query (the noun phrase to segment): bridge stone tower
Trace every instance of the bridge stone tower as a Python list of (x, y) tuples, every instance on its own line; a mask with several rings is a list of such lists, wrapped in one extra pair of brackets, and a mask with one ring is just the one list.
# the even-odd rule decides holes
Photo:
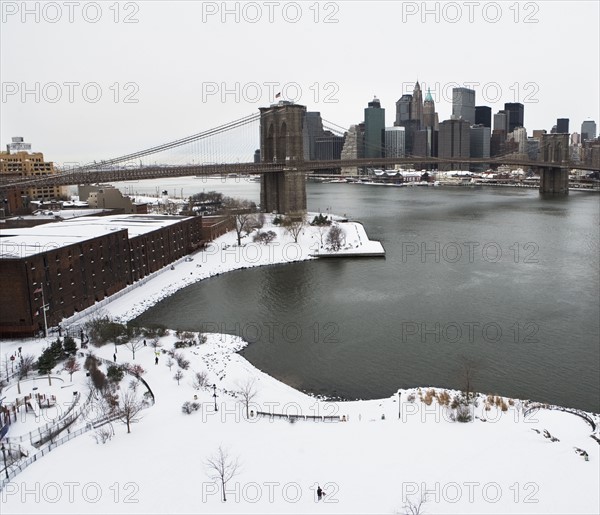
[(306, 188), (304, 172), (294, 169), (304, 158), (304, 149), (303, 126), (307, 107), (286, 101), (282, 101), (267, 108), (260, 108), (260, 148), (261, 162), (268, 163), (275, 163), (281, 165), (281, 171), (263, 173), (261, 181), (261, 208), (267, 212), (289, 213), (306, 211)]
[[(543, 134), (541, 139), (539, 160), (546, 163), (566, 163), (569, 159), (569, 134)], [(544, 194), (563, 195), (567, 195), (569, 191), (568, 167), (562, 168), (544, 167), (542, 163), (540, 170), (540, 193)]]

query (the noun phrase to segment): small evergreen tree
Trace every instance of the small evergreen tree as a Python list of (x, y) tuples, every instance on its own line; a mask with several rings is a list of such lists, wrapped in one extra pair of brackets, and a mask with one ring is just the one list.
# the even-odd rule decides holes
[(70, 336), (65, 336), (63, 343), (63, 346), (64, 352), (70, 355), (75, 355), (77, 352), (77, 345), (74, 339)]
[(114, 383), (118, 383), (123, 379), (124, 375), (124, 373), (122, 369), (118, 366), (114, 365), (110, 365), (107, 370), (107, 379)]

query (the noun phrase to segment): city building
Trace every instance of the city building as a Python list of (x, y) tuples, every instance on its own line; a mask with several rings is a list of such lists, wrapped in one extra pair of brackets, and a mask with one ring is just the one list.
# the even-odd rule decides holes
[(531, 137), (527, 137), (527, 155), (528, 159), (534, 161), (538, 160), (539, 155), (540, 143), (541, 138)]
[(494, 116), (493, 123), (493, 127), (494, 131), (504, 131), (505, 135), (507, 135), (509, 131), (509, 119), (510, 113), (505, 110), (500, 110)]
[(84, 217), (27, 228), (4, 229), (0, 244), (0, 306), (0, 336), (32, 336), (44, 331), (45, 325), (49, 327), (109, 296), (199, 248), (205, 243), (231, 229), (231, 221), (222, 217), (188, 217), (157, 215), (117, 215), (98, 217)]
[(315, 151), (316, 139), (323, 136), (324, 134), (323, 126), (320, 112), (305, 112), (303, 122), (303, 142), (304, 160), (316, 160)]
[(322, 136), (315, 138), (315, 160), (340, 160), (344, 142), (344, 137), (335, 135), (329, 131), (324, 131)]
[[(414, 133), (413, 144), (413, 155), (419, 157), (438, 157), (439, 137), (439, 131), (434, 129), (434, 127), (427, 127)], [(434, 165), (427, 165), (426, 168), (432, 168)]]
[(560, 118), (558, 119), (557, 120), (556, 129), (556, 133), (563, 134), (568, 134), (569, 132), (569, 119), (565, 118)]
[(394, 126), (385, 128), (385, 157), (396, 157), (401, 158), (405, 156), (405, 128)]
[(384, 149), (385, 113), (385, 109), (381, 108), (380, 100), (375, 97), (372, 101), (368, 103), (368, 107), (364, 111), (364, 158), (376, 158), (383, 157)]
[(420, 130), (423, 126), (423, 101), (422, 94), (419, 82), (417, 81), (414, 87), (412, 96), (411, 109), (411, 120), (415, 122), (414, 130)]
[[(364, 123), (360, 124), (352, 125), (345, 134), (344, 139), (344, 144), (341, 153), (341, 159), (355, 159), (364, 157)], [(340, 170), (342, 175), (357, 175), (359, 171), (358, 167), (344, 167)]]
[(452, 117), (455, 119), (461, 119), (473, 124), (475, 123), (475, 91), (467, 88), (453, 88), (452, 93)]
[(583, 142), (587, 140), (592, 140), (596, 138), (597, 130), (595, 121), (587, 120), (582, 123), (581, 128), (581, 141)]
[(410, 121), (411, 117), (412, 95), (408, 94), (404, 94), (396, 103), (396, 119), (394, 125), (397, 126), (402, 126), (404, 122)]
[(86, 202), (91, 209), (106, 209), (117, 210), (117, 214), (123, 213), (128, 214), (143, 214), (147, 213), (147, 203), (135, 203), (127, 196), (123, 196), (120, 190), (111, 185), (80, 185), (78, 188), (79, 198)]
[(470, 156), (474, 158), (486, 158), (490, 157), (490, 152), (491, 132), (490, 128), (483, 125), (472, 125), (470, 132)]
[[(4, 177), (9, 176), (14, 179), (25, 178), (40, 178), (58, 173), (52, 162), (45, 161), (42, 152), (30, 153), (31, 145), (24, 142), (22, 137), (13, 137), (11, 143), (7, 145), (7, 150), (0, 153), (0, 175)], [(31, 200), (39, 200), (46, 201), (55, 200), (67, 197), (67, 188), (59, 186), (45, 186), (41, 187), (30, 187), (19, 189), (13, 194), (12, 198), (6, 198), (5, 207), (7, 214), (21, 214)]]
[(475, 125), (482, 125), (486, 127), (490, 128), (492, 127), (491, 123), (492, 119), (492, 112), (491, 107), (487, 106), (475, 106)]
[(423, 123), (422, 128), (432, 127), (436, 130), (438, 130), (437, 118), (435, 110), (435, 103), (430, 91), (429, 88), (423, 104)]
[(507, 132), (513, 132), (515, 128), (520, 127), (524, 127), (524, 105), (520, 103), (504, 103), (504, 109), (508, 114), (508, 123)]
[(518, 154), (527, 155), (527, 132), (525, 128), (521, 127), (516, 127), (512, 132), (507, 135), (507, 140), (512, 141), (516, 144), (517, 152)]
[[(438, 150), (438, 156), (440, 159), (449, 158), (464, 158), (468, 161), (470, 154), (470, 124), (467, 120), (461, 119), (449, 119), (440, 123)], [(440, 169), (445, 170), (454, 170), (452, 169), (464, 170), (468, 168), (468, 163), (453, 163), (451, 164), (440, 164)]]

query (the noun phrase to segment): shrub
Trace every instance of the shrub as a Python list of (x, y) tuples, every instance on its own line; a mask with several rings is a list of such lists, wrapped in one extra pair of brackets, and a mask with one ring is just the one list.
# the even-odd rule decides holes
[(270, 231), (256, 233), (253, 237), (253, 241), (257, 243), (265, 244), (269, 244), (270, 243), (276, 238), (276, 234), (275, 232), (270, 230)]
[(182, 408), (182, 412), (186, 414), (190, 414), (194, 412), (199, 410), (200, 406), (200, 404), (196, 402), (193, 402), (187, 401), (183, 403)]
[(186, 370), (188, 369), (190, 364), (189, 360), (185, 359), (182, 354), (176, 354), (175, 353), (174, 358), (176, 360), (177, 364), (181, 369)]
[(310, 224), (310, 225), (317, 226), (330, 225), (331, 221), (325, 216), (321, 214), (320, 214), (316, 216), (315, 216)]
[(274, 226), (275, 225), (281, 225), (283, 221), (282, 217), (281, 217), (277, 215), (277, 216), (274, 217), (272, 222)]
[(114, 365), (110, 365), (107, 370), (107, 374), (106, 376), (110, 381), (114, 383), (118, 383), (122, 380), (124, 376), (124, 372), (121, 368), (121, 367)]
[(90, 376), (93, 386), (97, 389), (101, 391), (106, 389), (107, 385), (107, 379), (105, 374), (98, 368), (90, 369)]

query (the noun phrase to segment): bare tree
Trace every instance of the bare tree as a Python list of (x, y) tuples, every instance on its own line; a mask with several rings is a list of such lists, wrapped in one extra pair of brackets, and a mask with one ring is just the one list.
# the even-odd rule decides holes
[(282, 224), (288, 234), (289, 234), (294, 238), (294, 242), (297, 243), (300, 234), (306, 225), (305, 214), (300, 212), (298, 213), (291, 213), (285, 217)]
[(422, 515), (426, 512), (423, 511), (423, 506), (426, 502), (426, 495), (423, 493), (418, 501), (414, 502), (409, 498), (407, 498), (407, 501), (403, 507), (405, 515)]
[(325, 237), (326, 235), (329, 230), (329, 226), (327, 225), (320, 225), (317, 227), (318, 235), (319, 235), (320, 247), (324, 247), (323, 246), (325, 242)]
[(225, 207), (227, 215), (233, 220), (237, 238), (238, 247), (241, 245), (241, 239), (243, 235), (248, 234), (259, 225), (258, 224), (255, 216), (256, 206), (254, 203), (247, 200), (235, 199), (229, 199)]
[(153, 338), (149, 341), (150, 348), (151, 346), (155, 351), (158, 347), (159, 349), (162, 345), (160, 342), (159, 338), (155, 338), (157, 337)]
[(239, 392), (241, 396), (246, 409), (246, 417), (249, 418), (249, 406), (252, 401), (256, 396), (258, 392), (256, 385), (256, 378), (248, 378), (244, 383), (238, 384)]
[(228, 451), (219, 446), (218, 451), (206, 460), (205, 465), (208, 470), (207, 475), (212, 479), (216, 481), (220, 481), (222, 487), (223, 501), (226, 502), (226, 495), (225, 490), (227, 482), (233, 478), (238, 472), (240, 467), (239, 460), (230, 457)]
[(142, 409), (146, 407), (145, 403), (137, 397), (136, 393), (129, 388), (122, 393), (117, 410), (118, 416), (121, 421), (122, 422), (127, 425), (127, 432), (130, 433), (130, 424), (136, 422), (141, 418), (138, 416)]
[(345, 242), (345, 233), (343, 229), (338, 225), (333, 225), (328, 231), (326, 239), (327, 243), (331, 246), (332, 250), (339, 251)]
[(35, 363), (35, 356), (30, 354), (31, 355), (24, 355), (21, 357), (19, 373), (21, 379), (22, 378), (27, 377), (29, 372), (33, 370)]
[(471, 358), (468, 358), (463, 355), (461, 355), (462, 378), (464, 386), (463, 391), (464, 391), (467, 402), (473, 397), (474, 393), (472, 390), (473, 386), (473, 381), (477, 375), (477, 371), (480, 367), (479, 363), (475, 360)]
[(180, 384), (180, 380), (182, 379), (184, 375), (182, 370), (180, 369), (178, 369), (174, 376), (174, 379), (177, 380), (178, 385)]
[(170, 371), (171, 369), (171, 367), (175, 364), (174, 360), (170, 357), (169, 357), (166, 362), (166, 364), (169, 368)]
[(135, 355), (136, 351), (142, 347), (143, 347), (143, 343), (142, 339), (138, 337), (134, 337), (126, 343), (126, 347), (130, 350), (132, 351), (132, 359), (135, 360)]
[(204, 371), (200, 371), (202, 372), (195, 372), (194, 377), (194, 379), (192, 385), (196, 390), (198, 390), (205, 387), (209, 385), (207, 373)]
[(67, 359), (65, 363), (64, 362), (63, 370), (67, 371), (70, 375), (70, 381), (72, 381), (72, 377), (73, 373), (80, 370), (81, 368), (75, 357), (72, 356)]

